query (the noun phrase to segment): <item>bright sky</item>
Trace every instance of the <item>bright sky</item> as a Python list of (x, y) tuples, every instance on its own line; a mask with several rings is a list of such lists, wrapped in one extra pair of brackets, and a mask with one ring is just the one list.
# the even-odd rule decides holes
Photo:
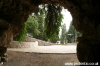
[(66, 28), (68, 31), (70, 24), (71, 20), (72, 22), (72, 17), (69, 11), (68, 10), (63, 8), (62, 12), (64, 19), (63, 18), (63, 23), (62, 24), (66, 23), (64, 24), (66, 24)]

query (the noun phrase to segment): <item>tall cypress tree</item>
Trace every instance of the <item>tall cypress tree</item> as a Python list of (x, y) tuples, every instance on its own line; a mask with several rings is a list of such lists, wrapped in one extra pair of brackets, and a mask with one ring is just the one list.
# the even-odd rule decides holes
[(67, 37), (68, 43), (75, 43), (78, 36), (79, 38), (81, 35), (81, 33), (77, 32), (73, 25), (72, 26), (72, 22), (71, 21), (69, 29), (67, 33)]

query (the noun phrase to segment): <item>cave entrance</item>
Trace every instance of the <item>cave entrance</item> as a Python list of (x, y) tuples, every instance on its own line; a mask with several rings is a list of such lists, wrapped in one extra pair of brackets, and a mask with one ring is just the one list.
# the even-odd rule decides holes
[[(27, 30), (28, 28), (27, 36), (33, 37), (39, 39), (47, 41), (54, 43), (58, 42), (56, 41), (60, 42), (59, 41), (63, 43), (61, 44), (65, 44), (67, 42), (65, 41), (72, 43), (72, 42), (76, 42), (77, 35), (76, 31), (72, 25), (72, 17), (69, 11), (63, 7), (59, 5), (50, 5), (50, 7), (49, 6), (48, 4), (44, 5), (40, 5), (36, 11), (30, 15), (27, 21), (28, 23)], [(46, 29), (47, 27), (46, 25), (48, 25), (44, 23), (48, 22), (46, 23), (51, 22), (52, 24), (51, 25), (54, 27), (48, 26), (48, 28), (47, 30), (49, 30), (47, 33), (50, 33), (50, 29), (51, 29), (51, 32), (53, 33), (55, 32), (56, 34), (58, 30), (59, 36), (55, 35), (52, 36), (51, 39), (47, 39), (45, 28)], [(53, 14), (53, 12), (49, 12), (50, 9), (47, 8), (50, 8), (51, 7), (51, 10), (52, 11), (54, 11), (54, 12)], [(34, 25), (30, 22), (32, 22), (33, 20), (33, 23), (36, 25)], [(53, 10), (54, 7), (56, 9), (54, 10)], [(58, 15), (58, 17), (56, 16), (55, 15)], [(57, 12), (59, 13), (55, 13), (55, 12)], [(53, 21), (55, 23), (52, 23)], [(49, 13), (50, 15), (48, 15)], [(51, 15), (52, 13), (53, 15)], [(50, 23), (48, 24), (50, 25)], [(48, 17), (49, 16), (51, 17)], [(71, 39), (68, 39), (69, 38)], [(62, 40), (64, 41), (61, 41)]]
[[(81, 34), (77, 32), (72, 24), (72, 17), (70, 13), (67, 9), (64, 9), (64, 7), (59, 5), (47, 4), (43, 5), (39, 5), (37, 9), (30, 15), (29, 16), (29, 17), (25, 24), (25, 28), (27, 28), (24, 30), (28, 30), (25, 32), (27, 32), (25, 36), (28, 36), (23, 40), (21, 41), (24, 42), (30, 42), (37, 41), (38, 43), (38, 45), (31, 46), (35, 48), (33, 50), (36, 48), (33, 46), (38, 46), (38, 48), (42, 48), (40, 50), (44, 50), (44, 51), (48, 49), (48, 51), (46, 51), (48, 54), (50, 49), (51, 50), (55, 52), (49, 52), (51, 53), (76, 53), (76, 49), (77, 41), (76, 42), (77, 37), (81, 36), (79, 35)], [(47, 39), (48, 35), (46, 35), (46, 33), (50, 33), (51, 30), (52, 33), (55, 32), (52, 37), (49, 36), (50, 37), (48, 40), (48, 37)], [(13, 46), (16, 47), (21, 47), (21, 45), (14, 46), (13, 44), (14, 43), (13, 41), (11, 45), (13, 45), (12, 48)], [(28, 47), (23, 45), (25, 44), (22, 45), (23, 48), (27, 48)], [(61, 49), (62, 47), (63, 51), (60, 51), (59, 48)], [(39, 50), (37, 51), (34, 52), (39, 52)], [(50, 24), (45, 24), (48, 23)], [(58, 35), (56, 34), (59, 33)], [(48, 29), (49, 31), (47, 31)], [(30, 38), (31, 37), (33, 38)]]
[[(58, 35), (57, 38), (55, 38), (56, 36), (52, 38), (52, 41), (55, 40), (55, 43), (50, 41), (50, 39), (46, 41), (45, 42), (46, 38), (45, 40), (46, 37), (45, 37), (44, 33), (45, 35), (44, 31), (45, 21), (46, 15), (44, 14), (45, 12), (45, 10), (44, 11), (42, 6), (44, 5), (42, 5), (38, 7), (40, 7), (40, 9), (36, 9), (37, 12), (35, 13), (31, 13), (33, 14), (29, 15), (29, 17), (26, 23), (28, 23), (29, 21), (28, 28), (29, 26), (28, 30), (29, 30), (27, 34), (27, 36), (30, 36), (34, 38), (30, 38), (28, 37), (23, 40), (22, 44), (21, 44), (20, 45), (18, 49), (12, 48), (14, 49), (10, 48), (8, 49), (10, 50), (19, 51), (30, 52), (34, 52), (44, 54), (48, 54), (49, 52), (49, 56), (51, 54), (55, 54), (55, 56), (58, 56), (60, 54), (62, 56), (66, 55), (64, 54), (69, 55), (67, 54), (71, 55), (67, 58), (70, 58), (70, 61), (67, 60), (67, 61), (62, 63), (64, 64), (68, 61), (68, 62), (73, 61), (75, 61), (71, 63), (78, 62), (76, 55), (76, 44), (74, 43), (68, 43), (67, 41), (68, 45), (67, 43), (66, 45), (67, 37), (66, 39), (67, 35), (69, 36), (69, 34), (71, 34), (68, 29), (69, 29), (68, 27), (73, 25), (69, 23), (71, 23), (71, 20), (69, 20), (69, 22), (67, 22), (68, 20), (66, 20), (69, 13), (69, 16), (71, 17), (68, 17), (68, 19), (72, 19), (70, 14), (71, 13), (66, 10), (65, 11), (63, 6), (62, 9), (63, 9), (63, 13), (61, 10), (61, 14), (65, 16), (62, 18), (65, 18), (61, 20), (61, 25), (62, 27), (59, 28), (59, 32), (61, 29), (61, 32), (62, 38), (65, 38), (63, 42), (62, 40), (62, 44), (57, 44), (56, 42), (60, 40), (61, 38), (59, 40), (58, 36), (59, 37)], [(28, 48), (31, 43), (26, 44), (25, 41), (26, 42), (32, 42), (34, 41), (38, 41), (38, 45), (40, 46), (34, 45), (33, 47), (25, 49), (26, 47), (27, 47), (28, 45)], [(33, 33), (30, 31), (36, 30), (38, 34), (38, 31), (42, 29), (41, 33), (40, 34), (40, 35), (35, 34), (35, 32)], [(73, 56), (74, 60), (70, 57)], [(45, 6), (45, 9), (48, 9), (46, 7), (48, 6)], [(66, 11), (67, 11), (68, 14), (66, 15)], [(22, 47), (23, 49), (21, 49), (21, 45), (22, 45)], [(35, 29), (30, 29), (30, 28), (34, 28)], [(65, 26), (63, 27), (63, 25), (67, 25)], [(70, 29), (71, 31), (73, 30), (71, 29)], [(63, 33), (64, 33), (63, 36), (62, 33)], [(19, 45), (15, 46), (18, 47), (18, 46)], [(65, 22), (63, 22), (64, 20)], [(43, 32), (44, 34), (42, 34)], [(64, 37), (65, 35), (66, 37)], [(40, 37), (40, 41), (39, 39)], [(70, 39), (72, 39), (71, 37)], [(24, 42), (25, 44), (23, 44)], [(65, 24), (66, 23), (68, 24)], [(64, 31), (66, 32), (63, 32)], [(47, 42), (48, 41), (50, 42)]]
[[(64, 9), (64, 7), (59, 5), (51, 5), (45, 4), (47, 5), (40, 5), (36, 11), (30, 15), (27, 21), (28, 25), (27, 28), (28, 26), (27, 30), (28, 28), (27, 35), (28, 36), (29, 36), (39, 39), (52, 42), (53, 43), (55, 43), (61, 39), (59, 36), (61, 36), (61, 33), (63, 33), (63, 36), (66, 36), (66, 34), (69, 28), (70, 24), (71, 21), (72, 23), (72, 17), (70, 13), (67, 9)], [(52, 32), (51, 36), (53, 37), (48, 36), (51, 38), (46, 38), (49, 37), (45, 34), (51, 33)], [(32, 22), (33, 20), (33, 23), (36, 25), (34, 25), (30, 22)], [(63, 30), (64, 32), (64, 33), (59, 31)], [(50, 9), (52, 11), (49, 12)], [(49, 23), (49, 25), (47, 24), (45, 23)], [(55, 32), (55, 36), (54, 34)], [(50, 8), (51, 6), (51, 9)]]
[[(63, 6), (69, 10), (72, 15), (73, 19), (73, 24), (77, 31), (81, 32), (83, 36), (78, 38), (77, 51), (77, 55), (80, 62), (98, 62), (100, 61), (99, 56), (100, 58), (100, 49), (99, 51), (100, 45), (100, 23), (98, 22), (99, 20), (100, 12), (99, 8), (100, 10), (100, 3), (99, 5), (100, 1), (98, 0), (97, 1), (91, 0), (0, 0), (0, 46), (7, 47), (9, 47), (10, 43), (11, 42), (13, 37), (17, 36), (18, 34), (22, 32), (22, 28), (25, 21), (26, 22), (27, 19), (29, 15), (30, 14), (35, 11), (35, 9), (39, 6), (37, 5), (43, 4), (47, 4), (45, 3), (52, 4), (59, 4)], [(0, 50), (1, 51), (0, 53), (3, 55), (5, 52)], [(49, 32), (48, 30), (47, 33), (48, 37), (50, 37)], [(70, 35), (72, 34), (67, 34)], [(52, 34), (51, 32), (50, 34)]]
[[(10, 41), (11, 41), (13, 36), (15, 36), (19, 34), (19, 32), (21, 32), (23, 24), (26, 20), (28, 18), (28, 14), (29, 15), (31, 10), (30, 5), (30, 3), (33, 8), (34, 6), (33, 10), (35, 10), (35, 8), (37, 11), (37, 13), (30, 15), (29, 22), (31, 22), (31, 19), (32, 17), (32, 20), (34, 20), (34, 23), (33, 25), (34, 25), (33, 27), (35, 28), (37, 28), (32, 31), (36, 31), (35, 32), (37, 32), (36, 37), (40, 38), (40, 36), (37, 36), (37, 35), (41, 32), (39, 30), (41, 29), (37, 30), (38, 26), (45, 26), (46, 27), (45, 30), (44, 29), (41, 33), (40, 35), (42, 35), (42, 32), (44, 32), (46, 29), (46, 33), (44, 34), (47, 34), (41, 37), (44, 38), (42, 39), (47, 40), (47, 39), (42, 37), (46, 36), (48, 37), (46, 38), (50, 38), (51, 35), (53, 36), (56, 35), (55, 37), (52, 38), (52, 40), (54, 43), (53, 39), (54, 40), (56, 36), (57, 40), (56, 38), (57, 41), (59, 36), (57, 36), (58, 32), (59, 34), (60, 29), (59, 29), (62, 24), (61, 21), (62, 23), (62, 16), (60, 12), (61, 12), (61, 7), (64, 6), (66, 7), (66, 5), (69, 6), (71, 6), (71, 7), (67, 7), (70, 8), (68, 9), (73, 8), (71, 5), (68, 4), (64, 4), (64, 2), (59, 3), (63, 5), (61, 6), (57, 6), (49, 4), (49, 9), (46, 10), (48, 10), (47, 17), (43, 17), (46, 15), (42, 14), (45, 12), (43, 11), (41, 6), (39, 6), (40, 8), (41, 9), (36, 9), (37, 8), (38, 5), (34, 4), (34, 5), (31, 4), (35, 2), (33, 2), (26, 4), (27, 3), (25, 2), (24, 2), (25, 4), (23, 5), (21, 5), (23, 3), (22, 0), (20, 5), (19, 4), (18, 2), (16, 5), (16, 1), (14, 1), (11, 3), (15, 2), (15, 3), (14, 7), (12, 8), (8, 8), (7, 7), (8, 11), (9, 12), (0, 14), (5, 16), (3, 17), (2, 16), (2, 20), (4, 20), (5, 24), (7, 20), (7, 24), (8, 28), (10, 26), (9, 30), (7, 27), (7, 31), (4, 31), (5, 34), (4, 35), (0, 37), (0, 40), (1, 40), (0, 42), (3, 43), (4, 43), (4, 46), (9, 47), (5, 45), (9, 45), (7, 44), (11, 45)], [(27, 44), (25, 44), (25, 46), (22, 44), (19, 45), (19, 47), (17, 43), (16, 46), (13, 44), (17, 42), (13, 42), (12, 44), (14, 45), (12, 47), (14, 46), (14, 48), (13, 48), (9, 48), (8, 51), (8, 55), (9, 53), (12, 54), (12, 53), (9, 52), (10, 51), (14, 51), (30, 52), (34, 52), (31, 50), (36, 50), (36, 52), (40, 53), (41, 49), (43, 52), (44, 50), (47, 51), (47, 49), (51, 49), (49, 50), (51, 51), (49, 52), (45, 52), (48, 53), (55, 53), (55, 56), (53, 57), (58, 56), (59, 58), (59, 54), (57, 56), (56, 53), (59, 53), (61, 54), (61, 52), (64, 53), (66, 52), (68, 53), (76, 53), (76, 51), (74, 52), (66, 51), (68, 49), (64, 49), (62, 48), (66, 48), (66, 46), (57, 46), (57, 48), (54, 46), (52, 46), (52, 48), (48, 46), (47, 47), (45, 46), (39, 47), (40, 49), (40, 51), (38, 51), (34, 48), (36, 47), (32, 47), (30, 50), (29, 48), (25, 49), (27, 46)], [(46, 18), (45, 21), (47, 21), (47, 23), (43, 22), (42, 24), (41, 22), (42, 21), (45, 19), (42, 18)], [(9, 18), (5, 18), (5, 17), (6, 14)], [(77, 59), (76, 55), (74, 54), (75, 58), (76, 59)], [(39, 20), (40, 22), (37, 23), (35, 23)], [(38, 25), (38, 23), (41, 23), (41, 24), (42, 25)], [(31, 35), (31, 33), (30, 33), (26, 35)], [(16, 53), (16, 52), (14, 53), (17, 55), (14, 55), (14, 56), (18, 55)], [(63, 61), (63, 64), (67, 62)], [(12, 4), (11, 4), (10, 7), (14, 5)], [(56, 7), (52, 9), (51, 7)], [(32, 27), (33, 26), (31, 26), (29, 25), (27, 26)], [(75, 46), (74, 50), (76, 50), (76, 48)], [(60, 53), (59, 51), (61, 49), (62, 49), (61, 51)], [(54, 50), (55, 50), (55, 52), (51, 52)], [(17, 8), (13, 8), (16, 7), (18, 7), (18, 10)], [(5, 40), (1, 39), (1, 38), (5, 38), (3, 39)], [(30, 42), (28, 46), (31, 44)], [(74, 61), (73, 59), (70, 61)], [(16, 64), (14, 63), (14, 65), (18, 65)], [(3, 12), (3, 10), (1, 11), (0, 12)], [(5, 36), (8, 38), (3, 37)], [(65, 52), (62, 52), (62, 50), (64, 51)], [(48, 40), (50, 41), (51, 41), (50, 39)], [(3, 40), (3, 42), (1, 42), (1, 41)], [(16, 48), (17, 46), (17, 49), (14, 49)], [(68, 3), (70, 2), (65, 2)], [(23, 47), (22, 49), (20, 48)], [(53, 50), (51, 50), (52, 49), (53, 47)], [(37, 0), (36, 2), (38, 2)], [(46, 8), (45, 6), (44, 8)], [(7, 9), (3, 9), (5, 10)], [(31, 24), (33, 23), (31, 23), (29, 23)], [(41, 28), (43, 27), (39, 27)], [(32, 30), (30, 30), (31, 32)], [(32, 33), (34, 34), (36, 33)], [(45, 47), (46, 49), (44, 49)], [(69, 49), (71, 49), (70, 47)], [(72, 54), (71, 56), (73, 56)], [(56, 10), (57, 9), (59, 10)], [(14, 10), (16, 11), (13, 11)], [(11, 12), (12, 11), (14, 12)], [(39, 11), (41, 12), (38, 12)], [(34, 19), (35, 19), (37, 20), (35, 20)], [(9, 25), (10, 24), (12, 25)], [(47, 25), (44, 25), (45, 24)], [(56, 59), (57, 61), (57, 58)]]
[[(28, 27), (27, 37), (28, 36), (32, 37), (46, 41), (48, 41), (54, 43), (58, 43), (58, 45), (61, 41), (61, 44), (70, 43), (75, 43), (78, 36), (79, 37), (80, 37), (80, 33), (76, 31), (76, 30), (72, 24), (72, 17), (70, 13), (67, 9), (63, 9), (65, 8), (59, 5), (54, 5), (52, 6), (51, 4), (52, 8), (51, 6), (52, 11), (57, 12), (58, 12), (57, 9), (56, 11), (57, 7), (61, 7), (60, 8), (60, 10), (61, 10), (59, 14), (61, 15), (56, 18), (61, 17), (58, 19), (54, 18), (57, 17), (55, 15), (59, 15), (51, 12), (49, 13), (51, 14), (55, 14), (53, 15), (52, 15), (53, 16), (49, 18), (51, 18), (50, 21), (47, 19), (48, 21), (49, 22), (55, 20), (54, 24), (55, 23), (59, 22), (57, 23), (60, 23), (56, 25), (60, 25), (59, 24), (62, 26), (56, 26), (61, 28), (58, 28), (60, 29), (56, 28), (60, 31), (60, 30), (63, 31), (59, 33), (60, 37), (55, 35), (51, 37), (54, 37), (50, 39), (46, 39), (46, 37), (45, 33), (46, 35), (45, 28), (46, 30), (45, 26), (46, 18), (47, 18), (49, 17), (46, 17), (51, 15), (46, 15), (48, 14), (48, 4), (44, 5), (40, 5), (38, 8), (38, 10), (37, 8), (34, 14), (33, 12), (31, 16), (30, 14), (28, 21), (27, 19), (29, 29)], [(34, 24), (31, 28), (29, 27), (33, 24), (28, 23), (30, 22), (31, 19), (31, 23), (33, 21), (35, 25)], [(53, 29), (54, 27), (53, 28), (49, 26), (49, 28)], [(47, 44), (51, 44), (49, 43), (44, 43)], [(56, 8), (55, 10), (52, 9), (55, 8)], [(34, 28), (34, 26), (35, 26), (37, 27)], [(58, 8), (58, 11), (59, 9), (59, 8)], [(60, 18), (60, 22), (59, 20)], [(50, 34), (50, 31), (49, 32)]]

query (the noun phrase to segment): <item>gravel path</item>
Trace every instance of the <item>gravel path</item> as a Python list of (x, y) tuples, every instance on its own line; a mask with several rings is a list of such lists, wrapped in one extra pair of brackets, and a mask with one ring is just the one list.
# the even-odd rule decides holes
[(8, 62), (5, 62), (3, 66), (77, 66), (75, 65), (65, 65), (68, 63), (72, 63), (72, 64), (76, 63), (80, 63), (79, 62), (77, 58), (76, 51), (76, 46), (74, 45), (70, 45), (66, 46), (62, 45), (54, 45), (52, 46), (39, 46), (31, 48), (8, 48), (7, 55), (8, 53)]
[(76, 66), (74, 65), (67, 65), (64, 63), (70, 63), (75, 64), (73, 63), (78, 63), (78, 61), (76, 53), (41, 53), (27, 52), (23, 52), (11, 51), (7, 51), (8, 57), (8, 62), (5, 62), (3, 66)]
[(76, 46), (75, 45), (67, 46), (57, 45), (53, 45), (55, 46), (39, 46), (31, 48), (8, 48), (8, 50), (13, 51), (17, 51), (26, 52), (30, 52), (43, 53), (76, 53)]

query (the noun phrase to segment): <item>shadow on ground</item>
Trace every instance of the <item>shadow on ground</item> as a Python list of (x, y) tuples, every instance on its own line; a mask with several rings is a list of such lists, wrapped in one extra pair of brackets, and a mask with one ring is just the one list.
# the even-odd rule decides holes
[[(70, 65), (65, 65), (65, 63), (71, 63), (78, 62), (77, 58), (76, 53), (40, 53), (26, 52), (11, 51), (9, 51), (7, 52), (8, 56), (8, 62), (4, 63), (4, 65), (2, 66), (68, 66)], [(72, 66), (74, 66), (73, 64)]]

